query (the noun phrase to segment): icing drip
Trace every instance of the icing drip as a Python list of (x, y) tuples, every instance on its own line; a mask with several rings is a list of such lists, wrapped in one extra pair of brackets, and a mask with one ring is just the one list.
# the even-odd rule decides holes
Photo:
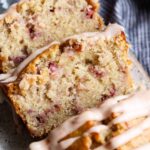
[(36, 142), (30, 145), (30, 149), (33, 150), (50, 150), (49, 143), (48, 144), (47, 140), (43, 140), (39, 142)]
[(71, 138), (67, 140), (60, 142), (59, 146), (60, 145), (61, 146), (57, 147), (59, 150), (63, 149), (62, 150), (67, 148), (71, 145), (78, 139), (81, 137), (74, 137), (76, 138)]
[(150, 144), (145, 144), (147, 145), (144, 145), (138, 148), (134, 149), (135, 150), (150, 150)]
[(122, 32), (124, 32), (124, 28), (121, 26), (115, 23), (113, 24), (109, 24), (105, 30), (100, 32), (88, 32), (82, 33), (79, 35), (74, 35), (64, 39), (63, 42), (64, 42), (70, 39), (78, 39), (80, 41), (83, 39), (89, 39), (89, 41), (96, 41), (100, 39), (103, 40), (107, 39), (108, 40), (113, 38), (111, 37), (114, 37), (118, 35)]
[[(70, 133), (76, 130), (88, 121), (93, 120), (101, 121), (111, 116), (111, 114), (120, 114), (118, 117), (108, 124), (108, 126), (98, 125), (88, 130), (84, 135), (86, 135), (92, 132), (101, 133), (99, 132), (105, 130), (109, 129), (109, 126), (113, 124), (131, 121), (131, 120), (136, 119), (141, 117), (145, 117), (145, 119), (139, 124), (129, 129), (123, 133), (117, 136), (110, 139), (109, 144), (110, 142), (110, 147), (105, 146), (101, 146), (95, 149), (96, 150), (112, 150), (117, 148), (125, 144), (134, 138), (140, 135), (145, 130), (149, 128), (150, 128), (150, 91), (143, 91), (145, 92), (140, 92), (134, 95), (130, 95), (118, 97), (110, 99), (105, 102), (97, 109), (93, 109), (85, 112), (78, 116), (74, 117), (70, 119), (64, 123), (59, 127), (53, 130), (50, 134), (48, 138), (50, 141), (49, 146), (53, 148), (53, 150), (63, 150), (70, 146), (75, 141), (80, 137), (73, 138), (68, 140), (63, 141), (60, 145), (58, 142), (59, 141)], [(34, 148), (37, 146), (36, 145), (42, 144), (46, 141), (41, 141), (43, 142), (36, 142), (31, 144), (30, 147), (31, 150), (38, 150)], [(49, 150), (48, 148), (44, 147), (40, 150)], [(148, 149), (150, 145), (146, 145), (143, 147), (148, 147)], [(142, 146), (141, 148), (136, 150), (142, 150), (143, 148)]]
[(0, 74), (0, 81), (4, 80), (12, 76), (12, 74), (14, 71), (14, 69), (9, 72), (11, 73), (4, 74)]
[(140, 124), (130, 129), (122, 134), (118, 136), (113, 138), (111, 141), (111, 145), (113, 149), (120, 147), (122, 145), (123, 145), (128, 142), (134, 138), (138, 136), (146, 129), (150, 128), (150, 117), (149, 117)]

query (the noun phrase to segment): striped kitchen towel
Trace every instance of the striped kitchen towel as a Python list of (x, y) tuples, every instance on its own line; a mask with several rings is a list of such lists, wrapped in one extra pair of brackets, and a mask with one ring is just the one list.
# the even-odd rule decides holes
[(128, 40), (131, 42), (133, 51), (136, 55), (138, 59), (143, 65), (145, 69), (148, 73), (150, 76), (150, 0), (100, 0), (101, 6), (101, 12), (100, 12), (104, 19), (106, 23), (106, 24), (116, 22), (122, 25), (125, 29), (128, 36)]

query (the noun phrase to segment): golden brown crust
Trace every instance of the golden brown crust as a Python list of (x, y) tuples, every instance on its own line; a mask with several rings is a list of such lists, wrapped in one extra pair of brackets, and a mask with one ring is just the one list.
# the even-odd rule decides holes
[(93, 6), (93, 8), (97, 11), (99, 11), (100, 7), (100, 3), (99, 3), (94, 0), (87, 0), (88, 4), (91, 4), (89, 5)]
[(65, 150), (89, 150), (91, 146), (92, 142), (90, 137), (89, 136), (85, 136), (79, 139), (74, 143)]

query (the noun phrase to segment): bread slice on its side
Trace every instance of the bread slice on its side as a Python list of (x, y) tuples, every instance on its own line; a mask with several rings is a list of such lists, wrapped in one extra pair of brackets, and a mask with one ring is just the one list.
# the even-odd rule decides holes
[(60, 44), (54, 44), (37, 57), (24, 69), (15, 82), (7, 85), (8, 95), (18, 114), (25, 123), (33, 136), (42, 136), (71, 116), (75, 115), (82, 111), (92, 107), (99, 106), (102, 101), (114, 96), (130, 93), (133, 89), (133, 83), (129, 73), (129, 63), (131, 63), (128, 59), (128, 49), (129, 47), (124, 33), (122, 27), (116, 24), (112, 24), (107, 27), (105, 31), (101, 32), (83, 33), (83, 34), (71, 37), (65, 40)]
[(58, 41), (65, 37), (80, 33), (90, 31), (88, 32), (98, 31), (103, 28), (103, 22), (101, 18), (98, 13), (99, 7), (97, 0), (22, 0), (14, 5), (4, 14), (0, 16), (0, 71), (6, 73), (15, 68), (19, 64), (33, 52), (37, 49), (42, 47), (53, 41), (57, 40)]

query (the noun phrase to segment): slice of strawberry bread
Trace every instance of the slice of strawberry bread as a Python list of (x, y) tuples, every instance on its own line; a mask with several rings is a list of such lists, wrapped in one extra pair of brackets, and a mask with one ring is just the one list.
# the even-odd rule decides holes
[(0, 16), (0, 71), (6, 73), (13, 69), (38, 48), (42, 47), (55, 40), (59, 41), (61, 39), (65, 37), (79, 33), (85, 32), (89, 31), (90, 32), (101, 30), (103, 26), (103, 22), (101, 18), (98, 14), (99, 3), (95, 0), (22, 0), (14, 5), (4, 14)]
[(65, 39), (61, 44), (53, 44), (42, 53), (35, 58), (20, 74), (15, 82), (7, 84), (7, 89), (10, 100), (15, 108), (17, 113), (25, 123), (33, 136), (41, 136), (60, 124), (68, 118), (77, 114), (88, 108), (99, 106), (102, 101), (114, 96), (130, 93), (133, 89), (133, 83), (129, 73), (129, 64), (131, 63), (128, 59), (128, 49), (129, 47), (124, 33), (122, 27), (116, 24), (111, 24), (102, 32), (85, 33)]

